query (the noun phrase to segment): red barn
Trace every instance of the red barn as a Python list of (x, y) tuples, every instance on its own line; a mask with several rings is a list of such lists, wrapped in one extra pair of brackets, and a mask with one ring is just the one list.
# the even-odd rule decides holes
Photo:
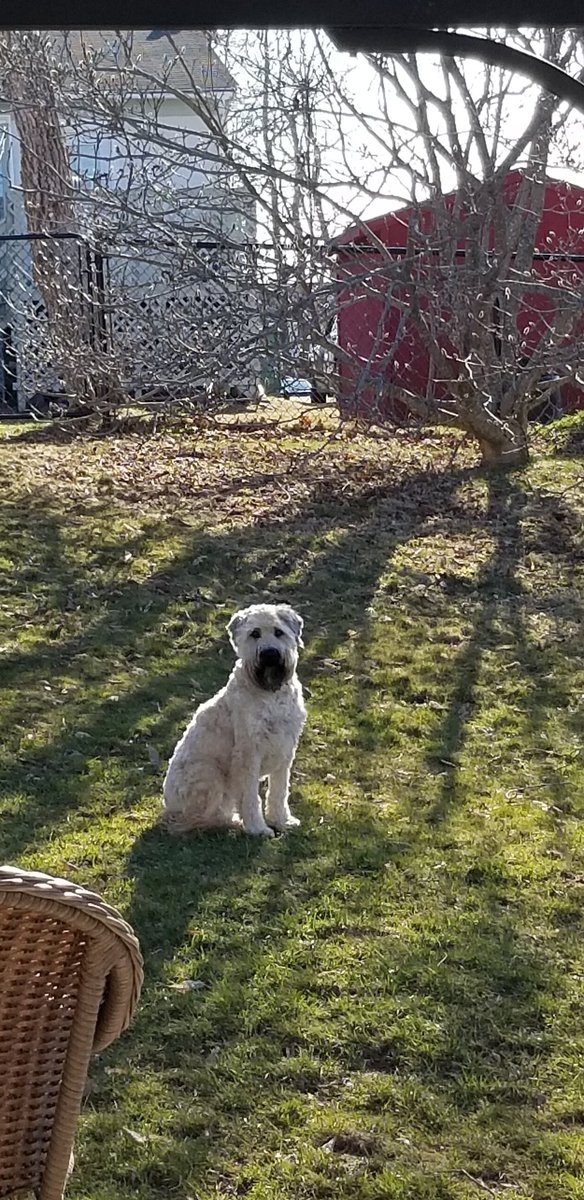
[[(407, 253), (410, 264), (415, 257), (419, 296), (427, 285), (428, 294), (441, 262), (441, 251), (432, 247), (435, 228), (435, 212), (431, 207), (414, 210), (411, 206), (370, 220), (365, 227), (348, 229), (337, 241), (338, 315), (339, 370), (341, 404), (345, 414), (403, 416), (406, 409), (398, 394), (401, 388), (422, 398), (432, 396), (442, 400), (448, 395), (448, 383), (434, 377), (428, 354), (417, 327), (392, 299), (400, 296), (394, 265), (389, 275), (387, 262), (397, 263)], [(546, 182), (543, 215), (538, 228), (532, 275), (548, 284), (569, 283), (578, 294), (584, 294), (584, 188), (551, 179)], [(547, 317), (554, 313), (554, 298), (531, 290), (524, 295), (517, 321), (522, 353), (528, 357), (540, 341)], [(563, 384), (560, 390), (562, 412), (567, 412), (584, 407), (584, 390), (572, 384)], [(505, 199), (512, 208), (523, 178), (520, 171), (508, 174), (504, 186)], [(447, 301), (445, 297), (442, 345), (449, 351)], [(465, 262), (465, 239), (461, 237), (454, 252), (457, 265)], [(584, 314), (577, 338), (578, 350), (573, 365), (581, 358), (584, 339)], [(444, 200), (446, 213), (451, 212), (458, 197), (454, 192)], [(496, 342), (496, 322), (492, 334)]]

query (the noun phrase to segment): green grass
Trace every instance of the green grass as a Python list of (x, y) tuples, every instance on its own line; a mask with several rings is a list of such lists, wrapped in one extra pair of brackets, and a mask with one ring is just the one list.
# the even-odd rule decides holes
[[(61, 874), (93, 886), (122, 910), (139, 934), (146, 960), (146, 987), (131, 1031), (92, 1064), (70, 1200), (248, 1197), (252, 1200), (477, 1200), (484, 1195), (569, 1200), (584, 1197), (583, 705), (584, 505), (581, 463), (541, 452), (529, 469), (488, 480), (452, 435), (419, 441), (345, 436), (318, 450), (318, 424), (313, 435), (275, 443), (213, 431), (61, 444), (10, 432), (0, 447), (4, 484), (0, 505), (1, 859)], [(156, 828), (163, 764), (194, 705), (222, 684), (232, 663), (224, 628), (233, 607), (265, 595), (294, 602), (307, 620), (301, 674), (309, 689), (309, 719), (294, 774), (293, 807), (303, 821), (300, 831), (266, 844), (230, 834), (171, 840)], [(196, 992), (176, 988), (185, 979), (204, 983)]]

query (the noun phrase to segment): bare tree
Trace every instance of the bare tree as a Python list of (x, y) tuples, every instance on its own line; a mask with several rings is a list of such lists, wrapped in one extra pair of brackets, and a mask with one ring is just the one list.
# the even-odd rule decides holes
[[(527, 456), (529, 406), (549, 388), (578, 376), (575, 342), (584, 290), (566, 244), (556, 246), (553, 273), (538, 266), (538, 232), (544, 207), (546, 177), (567, 149), (573, 167), (579, 158), (578, 127), (566, 107), (524, 80), (492, 67), (413, 55), (348, 59), (334, 51), (323, 35), (298, 31), (232, 32), (208, 40), (237, 83), (229, 104), (201, 80), (179, 35), (167, 35), (165, 60), (155, 70), (137, 53), (132, 35), (119, 33), (115, 55), (61, 38), (49, 57), (50, 111), (71, 143), (93, 139), (100, 165), (87, 187), (70, 189), (65, 162), (55, 167), (77, 222), (104, 245), (118, 285), (110, 294), (109, 316), (119, 332), (124, 314), (132, 328), (134, 358), (140, 337), (155, 349), (162, 390), (187, 394), (210, 378), (231, 378), (243, 368), (254, 374), (316, 371), (334, 360), (338, 375), (353, 389), (353, 409), (387, 421), (389, 400), (397, 396), (417, 418), (456, 424), (478, 440), (485, 463), (520, 462)], [(355, 302), (355, 273), (344, 274), (336, 254), (335, 237), (349, 226), (376, 252), (358, 271), (359, 294), (378, 300), (379, 327), (369, 327), (367, 354), (335, 339), (335, 318)], [(516, 41), (577, 74), (582, 74), (582, 46), (577, 34), (534, 31), (515, 35)], [(408, 236), (398, 257), (371, 231), (369, 216), (401, 205), (407, 209)], [(413, 336), (429, 360), (428, 380), (423, 389), (411, 389), (402, 366)], [(117, 378), (128, 378), (133, 351), (119, 349), (107, 359)], [(519, 328), (532, 296), (536, 336)], [(192, 117), (187, 123), (171, 112), (168, 96)], [(168, 359), (181, 366), (175, 371), (159, 366)], [(508, 187), (510, 173), (517, 172), (517, 187)]]
[(0, 88), (4, 101), (12, 108), (19, 141), (20, 179), (27, 228), (31, 236), (31, 255), (33, 278), (44, 305), (53, 357), (59, 362), (61, 378), (67, 395), (72, 402), (77, 402), (80, 390), (87, 390), (87, 347), (84, 335), (79, 279), (78, 246), (70, 239), (78, 230), (78, 216), (66, 143), (51, 67), (51, 44), (47, 36), (39, 32), (4, 32), (0, 39)]
[[(414, 232), (410, 240), (410, 252), (400, 264), (386, 264), (385, 274), (400, 284), (391, 300), (404, 314), (427, 350), (433, 381), (441, 384), (423, 396), (408, 396), (412, 409), (457, 424), (478, 439), (485, 463), (514, 463), (526, 460), (529, 407), (544, 378), (572, 379), (577, 357), (574, 336), (580, 317), (584, 284), (569, 261), (570, 245), (554, 246), (559, 264), (547, 280), (535, 266), (538, 233), (543, 212), (546, 180), (556, 141), (569, 115), (552, 96), (535, 92), (503, 72), (486, 67), (473, 75), (456, 60), (444, 60), (432, 78), (418, 55), (389, 60), (374, 58), (385, 113), (397, 101), (411, 120), (401, 128), (388, 120), (385, 132), (394, 167), (408, 177)], [(528, 43), (547, 58), (565, 67), (577, 63), (578, 37), (549, 31)], [(535, 340), (519, 328), (519, 313), (537, 296), (541, 328)], [(510, 173), (520, 167), (520, 182), (514, 190), (507, 187)], [(415, 131), (414, 154), (405, 133)]]

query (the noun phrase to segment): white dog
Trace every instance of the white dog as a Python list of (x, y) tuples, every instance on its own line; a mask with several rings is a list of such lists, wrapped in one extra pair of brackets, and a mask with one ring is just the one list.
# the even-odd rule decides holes
[[(288, 800), (291, 768), (306, 716), (301, 685), (296, 672), (303, 620), (289, 605), (259, 604), (236, 613), (226, 628), (239, 658), (225, 687), (199, 707), (174, 751), (163, 785), (167, 825), (176, 832), (229, 825), (242, 825), (247, 834), (273, 836), (273, 829), (282, 830), (300, 824), (290, 812)], [(264, 818), (259, 790), (260, 780), (269, 779)]]

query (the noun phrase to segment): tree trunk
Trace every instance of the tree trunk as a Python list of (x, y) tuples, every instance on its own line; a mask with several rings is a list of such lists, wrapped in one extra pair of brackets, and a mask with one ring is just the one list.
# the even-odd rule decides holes
[(35, 31), (30, 33), (4, 33), (0, 41), (0, 63), (4, 93), (12, 107), (20, 145), (21, 183), (28, 233), (36, 236), (31, 239), (30, 246), (34, 282), (43, 300), (49, 336), (50, 353), (65, 390), (68, 405), (76, 404), (86, 390), (88, 343), (84, 317), (79, 262), (79, 247), (76, 239), (62, 236), (78, 233), (73, 196), (74, 192), (67, 150), (51, 80), (49, 55), (45, 36)]
[(478, 422), (479, 428), (473, 428), (472, 419), (468, 424), (468, 432), (475, 436), (480, 448), (483, 465), (490, 468), (512, 468), (526, 464), (529, 459), (527, 432), (522, 423), (515, 418), (508, 418), (503, 424), (493, 423), (492, 429), (488, 430), (488, 423), (482, 419)]

